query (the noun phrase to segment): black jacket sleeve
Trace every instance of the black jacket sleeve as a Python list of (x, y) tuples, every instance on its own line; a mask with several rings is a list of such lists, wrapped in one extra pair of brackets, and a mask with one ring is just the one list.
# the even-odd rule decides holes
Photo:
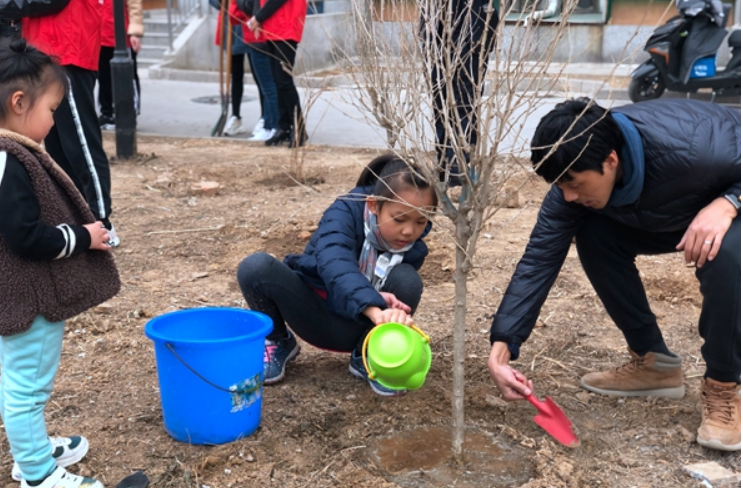
[(518, 348), (529, 336), (535, 324), (543, 305), (568, 253), (571, 242), (587, 213), (586, 209), (579, 205), (566, 202), (560, 189), (553, 185), (544, 200), (525, 252), (516, 269), (493, 320), (490, 337), (491, 343), (497, 341), (508, 343), (513, 359), (518, 357)]
[[(0, 153), (0, 234), (10, 251), (27, 259), (38, 260), (50, 260), (77, 255), (89, 249), (91, 241), (89, 232), (82, 225), (62, 224), (56, 227), (46, 224), (40, 220), (40, 206), (29, 176), (22, 164), (17, 158), (10, 154)], [(2, 161), (6, 154), (4, 172)]]
[(4, 19), (19, 20), (25, 17), (39, 17), (57, 14), (63, 10), (69, 3), (70, 0), (0, 0), (0, 17)]
[(268, 19), (276, 13), (288, 0), (267, 0), (267, 2), (259, 9), (255, 13), (254, 17), (261, 25)]

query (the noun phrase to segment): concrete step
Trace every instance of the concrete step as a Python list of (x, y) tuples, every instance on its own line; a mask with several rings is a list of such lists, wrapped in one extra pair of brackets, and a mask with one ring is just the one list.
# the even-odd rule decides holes
[(137, 59), (137, 63), (138, 69), (146, 69), (154, 65), (161, 64), (164, 58), (142, 58), (138, 56)]
[[(167, 31), (163, 32), (157, 31), (153, 32), (148, 30), (145, 28), (146, 35), (143, 39), (143, 45), (150, 46), (162, 46), (169, 47), (169, 37)], [(173, 33), (173, 39), (177, 38), (177, 33)]]
[(156, 46), (148, 45), (143, 43), (142, 47), (138, 55), (138, 62), (140, 57), (143, 59), (156, 59), (161, 60), (164, 56), (165, 52), (170, 48), (167, 46)]

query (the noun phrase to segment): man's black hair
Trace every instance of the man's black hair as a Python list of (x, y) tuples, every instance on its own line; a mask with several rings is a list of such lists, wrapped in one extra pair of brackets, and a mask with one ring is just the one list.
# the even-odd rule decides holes
[(433, 196), (433, 207), (437, 206), (438, 201), (436, 193), (424, 178), (413, 168), (397, 156), (393, 154), (386, 154), (376, 158), (370, 162), (359, 177), (356, 186), (366, 186), (375, 185), (371, 195), (381, 197), (378, 205), (381, 207), (385, 201), (395, 199), (398, 193), (409, 188), (421, 190), (430, 190)]
[[(620, 129), (608, 110), (585, 98), (580, 98), (562, 102), (542, 118), (531, 141), (531, 161), (537, 174), (550, 183), (571, 181), (572, 177), (566, 172), (569, 170), (578, 173), (588, 170), (593, 170), (603, 174), (603, 164), (613, 149), (620, 155), (624, 142)], [(554, 146), (564, 136), (563, 140), (551, 155), (547, 156)]]
[(26, 43), (24, 38), (11, 38), (0, 42), (0, 122), (7, 118), (8, 100), (15, 91), (23, 91), (31, 108), (39, 97), (44, 91), (57, 82), (65, 94), (69, 84), (65, 72), (53, 58)]

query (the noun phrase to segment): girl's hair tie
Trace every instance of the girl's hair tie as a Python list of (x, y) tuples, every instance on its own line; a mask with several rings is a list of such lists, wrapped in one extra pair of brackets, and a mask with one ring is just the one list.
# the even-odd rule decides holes
[(27, 53), (26, 52), (27, 48), (27, 44), (25, 39), (24, 38), (20, 38), (15, 40), (10, 43), (10, 49), (16, 53), (21, 54)]

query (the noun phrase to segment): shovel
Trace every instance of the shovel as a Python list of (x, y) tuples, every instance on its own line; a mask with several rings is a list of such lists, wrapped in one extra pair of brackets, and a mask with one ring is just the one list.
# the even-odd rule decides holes
[[(211, 132), (211, 137), (222, 137), (227, 120), (230, 96), (230, 87), (232, 35), (232, 27), (227, 17), (227, 8), (228, 0), (222, 0), (221, 3), (219, 23), (220, 21), (219, 64), (219, 83), (221, 107), (220, 117)], [(224, 63), (225, 53), (227, 61), (226, 74), (224, 70)], [(224, 43), (226, 38), (226, 50)]]
[(580, 442), (572, 430), (572, 423), (563, 412), (560, 408), (550, 397), (546, 396), (544, 401), (540, 401), (532, 394), (525, 397), (530, 403), (536, 407), (539, 413), (533, 418), (534, 422), (545, 430), (549, 434), (559, 442), (568, 447), (574, 448), (579, 446)]

